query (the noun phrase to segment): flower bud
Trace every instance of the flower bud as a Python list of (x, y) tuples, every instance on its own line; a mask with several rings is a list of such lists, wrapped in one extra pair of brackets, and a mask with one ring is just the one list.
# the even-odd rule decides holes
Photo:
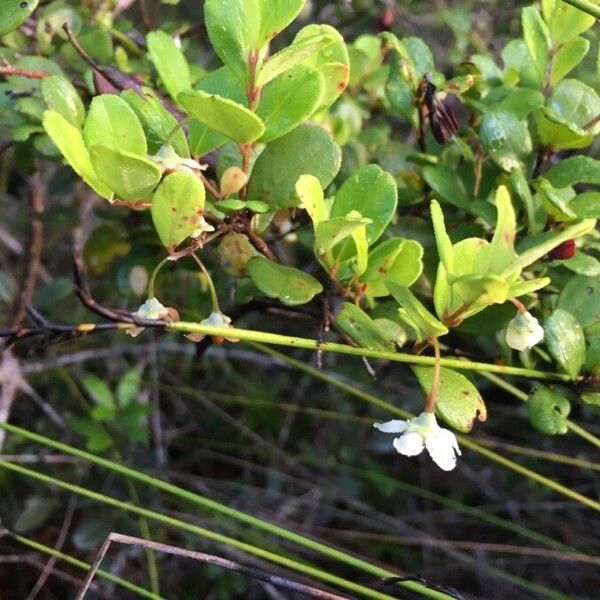
[(222, 176), (220, 186), (221, 193), (223, 197), (238, 193), (246, 184), (248, 180), (247, 174), (240, 168), (236, 166), (232, 166), (225, 171)]

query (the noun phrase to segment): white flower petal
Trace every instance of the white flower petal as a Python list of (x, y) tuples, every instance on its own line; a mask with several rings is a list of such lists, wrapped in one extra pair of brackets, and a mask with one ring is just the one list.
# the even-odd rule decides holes
[(424, 448), (424, 440), (419, 433), (412, 431), (408, 431), (398, 438), (394, 438), (393, 444), (397, 452), (405, 456), (415, 456), (421, 453)]
[(159, 320), (165, 317), (168, 313), (167, 308), (155, 298), (150, 298), (133, 314), (138, 318), (152, 320)]
[(374, 423), (374, 427), (380, 431), (386, 433), (400, 433), (405, 432), (408, 426), (408, 422), (404, 420), (391, 420), (384, 423)]
[(449, 471), (455, 468), (457, 460), (457, 455), (462, 455), (455, 435), (450, 431), (440, 427), (439, 430), (425, 438), (425, 445), (429, 454), (434, 462), (445, 471)]
[(531, 348), (543, 340), (544, 336), (544, 331), (537, 319), (528, 312), (524, 312), (516, 315), (509, 323), (506, 333), (506, 342), (510, 347), (519, 351), (524, 351)]

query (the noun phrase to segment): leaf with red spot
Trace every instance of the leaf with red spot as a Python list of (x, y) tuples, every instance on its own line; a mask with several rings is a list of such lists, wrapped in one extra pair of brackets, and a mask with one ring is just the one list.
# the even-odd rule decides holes
[(201, 180), (195, 174), (184, 172), (175, 172), (165, 177), (157, 189), (153, 197), (151, 211), (154, 224), (163, 245), (171, 251), (197, 230), (203, 213), (205, 198), (205, 189)]
[[(441, 375), (436, 404), (436, 413), (449, 425), (459, 431), (467, 433), (472, 429), (475, 419), (484, 422), (488, 416), (484, 401), (476, 387), (462, 374), (447, 368), (441, 368)], [(432, 384), (434, 371), (434, 367), (413, 367), (413, 371), (425, 393), (429, 394)]]

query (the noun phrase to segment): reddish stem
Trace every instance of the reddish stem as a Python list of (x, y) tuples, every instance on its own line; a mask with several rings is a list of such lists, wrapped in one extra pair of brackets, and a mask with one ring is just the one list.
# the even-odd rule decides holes
[(435, 357), (434, 372), (432, 384), (430, 391), (425, 404), (424, 412), (435, 414), (436, 403), (437, 399), (441, 376), (441, 355), (439, 342), (437, 338), (432, 338), (431, 342), (434, 348)]

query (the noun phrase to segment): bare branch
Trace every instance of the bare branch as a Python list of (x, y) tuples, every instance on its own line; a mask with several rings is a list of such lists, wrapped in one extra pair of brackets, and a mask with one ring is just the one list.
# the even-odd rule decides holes
[(194, 560), (226, 569), (257, 580), (263, 581), (273, 586), (302, 594), (307, 597), (325, 600), (347, 600), (347, 598), (334, 594), (261, 570), (244, 566), (239, 563), (213, 555), (187, 550), (177, 547), (113, 532), (109, 534), (99, 551), (77, 596), (76, 600), (83, 600), (111, 544), (116, 543), (139, 547)]

